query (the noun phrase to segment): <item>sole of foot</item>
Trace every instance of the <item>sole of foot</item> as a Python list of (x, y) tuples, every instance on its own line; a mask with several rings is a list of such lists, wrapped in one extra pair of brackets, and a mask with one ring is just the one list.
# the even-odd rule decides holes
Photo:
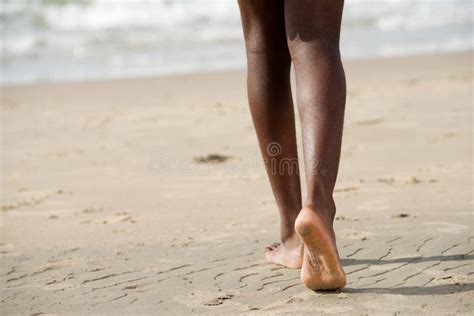
[(312, 207), (307, 206), (302, 209), (297, 218), (295, 224), (296, 231), (304, 244), (304, 255), (301, 273), (301, 282), (308, 288), (314, 290), (333, 290), (342, 289), (346, 283), (346, 277), (342, 267), (336, 245), (334, 232), (331, 224), (319, 213)]

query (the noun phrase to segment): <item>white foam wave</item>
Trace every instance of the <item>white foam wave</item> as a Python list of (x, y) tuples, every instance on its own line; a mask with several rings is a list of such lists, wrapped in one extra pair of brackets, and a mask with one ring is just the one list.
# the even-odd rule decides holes
[[(39, 80), (50, 78), (77, 79), (79, 75), (86, 77), (127, 76), (133, 74), (159, 74), (186, 71), (242, 67), (246, 64), (238, 9), (236, 0), (3, 0), (0, 9), (0, 31), (2, 35), (2, 49), (0, 54), (3, 81), (14, 82), (24, 78)], [(411, 54), (421, 52), (447, 51), (473, 48), (472, 30), (473, 26), (472, 3), (468, 0), (346, 0), (343, 21), (342, 48), (345, 57), (362, 57)]]

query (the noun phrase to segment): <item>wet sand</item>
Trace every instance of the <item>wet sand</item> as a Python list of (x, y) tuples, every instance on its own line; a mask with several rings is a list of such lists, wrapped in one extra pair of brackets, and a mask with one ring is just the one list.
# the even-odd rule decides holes
[(154, 78), (78, 83), (41, 84), (1, 87), (2, 154), (1, 185), (1, 314), (76, 313), (155, 313), (188, 314), (284, 313), (367, 314), (469, 314), (473, 310), (474, 276), (472, 173), (472, 52), (346, 62), (348, 96), (341, 166), (335, 195), (338, 211), (335, 225), (338, 245), (348, 284), (342, 292), (317, 293), (308, 290), (300, 283), (298, 271), (264, 263), (264, 247), (278, 239), (277, 210), (261, 162), (246, 102), (245, 73), (241, 71)]

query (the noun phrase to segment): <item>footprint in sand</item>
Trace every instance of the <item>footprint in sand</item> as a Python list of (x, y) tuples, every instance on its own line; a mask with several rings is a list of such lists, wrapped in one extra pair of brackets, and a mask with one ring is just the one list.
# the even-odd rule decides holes
[(47, 272), (52, 270), (56, 270), (67, 267), (72, 266), (76, 264), (76, 260), (72, 259), (64, 259), (66, 260), (52, 261), (46, 263), (46, 264), (39, 267), (33, 269), (29, 276), (33, 276)]
[(433, 179), (421, 179), (414, 176), (412, 176), (403, 183), (408, 184), (417, 184), (425, 182), (432, 183), (438, 182), (436, 181), (438, 180), (431, 178)]
[(343, 146), (342, 149), (342, 155), (347, 157), (351, 157), (355, 152), (364, 150), (365, 149), (364, 146), (360, 145), (351, 145), (349, 146)]
[(86, 208), (81, 211), (82, 213), (89, 214), (102, 212), (105, 209), (101, 208), (97, 208), (89, 207), (91, 208)]
[(389, 185), (393, 185), (396, 183), (410, 184), (431, 183), (436, 183), (437, 181), (438, 180), (433, 178), (429, 179), (420, 179), (419, 177), (413, 176), (409, 176), (411, 177), (405, 178), (401, 177), (396, 179), (392, 177), (388, 178), (379, 178), (376, 180), (380, 183), (383, 183)]
[(387, 184), (388, 185), (392, 185), (395, 181), (395, 179), (393, 178), (378, 178), (377, 181), (381, 183)]
[(345, 196), (354, 195), (358, 195), (358, 193), (359, 187), (355, 186), (348, 186), (350, 187), (336, 188), (334, 191), (335, 194)]
[(118, 212), (113, 216), (107, 219), (106, 221), (109, 223), (124, 223), (122, 222), (136, 223), (136, 221), (126, 212)]
[(12, 244), (0, 243), (0, 254), (10, 254), (10, 255), (14, 253), (13, 251), (15, 247)]
[[(25, 199), (15, 203), (6, 204), (1, 206), (1, 210), (7, 212), (5, 211), (9, 211), (24, 207), (29, 207), (35, 206), (41, 204), (45, 202), (49, 199), (57, 195), (59, 195), (65, 193), (61, 190), (57, 190), (57, 191), (51, 193), (43, 194), (42, 196), (32, 197), (28, 197)], [(21, 192), (27, 192), (29, 195), (29, 190), (22, 189), (18, 191)]]
[(233, 299), (235, 296), (234, 294), (226, 293), (221, 293), (200, 291), (196, 290), (197, 291), (193, 291), (186, 295), (178, 296), (173, 297), (173, 300), (177, 302), (186, 306), (191, 307), (197, 308), (205, 306), (211, 307), (221, 305), (225, 303), (225, 301)]
[(299, 297), (293, 297), (289, 299), (285, 302), (288, 304), (299, 303), (303, 302), (303, 299)]
[[(93, 220), (89, 219), (87, 220), (81, 221), (81, 224), (100, 223), (104, 224), (115, 223), (122, 223), (126, 222), (131, 223), (136, 223), (136, 220), (126, 212), (116, 212), (113, 217), (112, 215), (111, 217)], [(89, 208), (83, 209), (81, 213), (88, 214), (95, 214), (103, 212), (105, 210), (102, 208)]]
[(375, 235), (373, 234), (375, 233), (359, 231), (351, 230), (344, 230), (341, 235), (341, 239), (354, 240), (359, 240), (364, 241), (368, 239), (368, 237)]
[(171, 243), (170, 247), (173, 248), (187, 248), (193, 245), (194, 243), (194, 239), (191, 237), (187, 237), (186, 240), (179, 241), (175, 238), (172, 239), (173, 242)]
[(457, 234), (463, 233), (469, 229), (469, 227), (470, 226), (453, 223), (437, 221), (432, 221), (430, 222), (426, 222), (421, 225), (436, 226), (440, 227), (436, 231), (443, 232)]
[(453, 132), (448, 132), (433, 138), (432, 137), (432, 141), (436, 143), (441, 142), (446, 140), (455, 138), (461, 136), (457, 133)]
[(385, 121), (381, 118), (376, 118), (374, 119), (370, 119), (357, 121), (353, 124), (360, 126), (367, 126), (376, 125), (381, 123)]
[(358, 221), (361, 219), (359, 218), (348, 218), (342, 215), (339, 215), (335, 217), (335, 220), (342, 221)]

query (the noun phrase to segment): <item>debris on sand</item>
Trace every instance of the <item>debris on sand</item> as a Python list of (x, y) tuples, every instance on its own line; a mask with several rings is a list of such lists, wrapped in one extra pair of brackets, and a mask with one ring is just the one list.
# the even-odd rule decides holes
[(82, 210), (82, 213), (90, 214), (95, 213), (102, 212), (103, 210), (103, 208), (99, 208), (89, 207), (91, 208), (86, 208)]
[(390, 185), (392, 185), (395, 181), (395, 179), (393, 178), (380, 178), (376, 180), (379, 181), (377, 182), (384, 183)]
[(354, 187), (349, 187), (345, 188), (335, 189), (334, 192), (346, 192), (357, 191), (358, 189), (358, 187), (356, 187), (352, 186)]
[(380, 118), (376, 118), (374, 119), (370, 119), (366, 120), (356, 121), (355, 124), (359, 126), (376, 125), (382, 123), (384, 120)]
[(220, 154), (212, 153), (213, 154), (209, 154), (206, 156), (201, 156), (195, 157), (193, 158), (194, 162), (201, 164), (212, 163), (222, 163), (227, 161), (231, 159), (233, 157)]
[(299, 297), (293, 297), (289, 299), (285, 302), (288, 304), (299, 303), (303, 302), (303, 299)]
[(392, 218), (406, 218), (410, 216), (408, 213), (398, 213), (400, 214), (396, 214), (392, 215)]
[(423, 181), (418, 178), (414, 176), (413, 176), (408, 180), (405, 182), (408, 184), (417, 184), (422, 182)]
[(212, 299), (205, 302), (204, 301), (204, 305), (209, 306), (215, 306), (223, 304), (224, 301), (230, 299), (235, 295), (227, 294)]

